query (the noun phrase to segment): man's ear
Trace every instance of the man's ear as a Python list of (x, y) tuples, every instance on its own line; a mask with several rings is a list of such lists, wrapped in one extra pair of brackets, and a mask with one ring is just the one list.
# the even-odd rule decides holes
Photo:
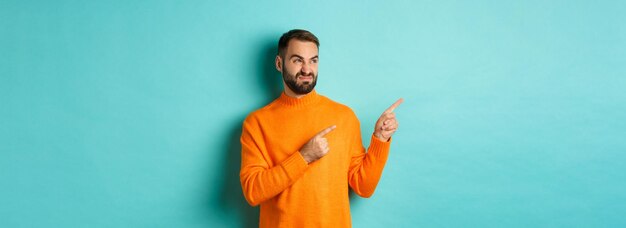
[(282, 73), (282, 57), (281, 59), (280, 55), (277, 55), (275, 59), (275, 66), (277, 70), (278, 71)]

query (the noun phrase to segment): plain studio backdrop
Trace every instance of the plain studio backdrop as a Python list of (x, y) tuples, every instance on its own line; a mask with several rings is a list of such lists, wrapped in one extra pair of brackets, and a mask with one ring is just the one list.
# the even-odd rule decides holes
[(157, 1), (0, 1), (0, 227), (254, 227), (258, 221), (258, 209), (245, 204), (239, 181), (241, 123), (247, 114), (276, 98), (282, 89), (281, 79), (273, 65), (278, 37), (291, 28), (305, 28), (321, 39), (318, 92), (353, 108), (361, 122), (363, 140), (367, 147), (376, 118), (400, 96), (406, 100), (396, 111), (400, 123), (384, 173), (373, 198), (351, 197), (353, 227), (626, 227), (626, 70), (626, 4), (622, 1)]

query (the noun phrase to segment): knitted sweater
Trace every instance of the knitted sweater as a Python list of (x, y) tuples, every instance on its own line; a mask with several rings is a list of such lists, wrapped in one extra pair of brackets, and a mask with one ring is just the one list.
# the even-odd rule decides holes
[[(240, 174), (240, 179), (245, 199), (253, 206), (260, 205), (260, 227), (351, 227), (349, 200), (349, 185), (358, 196), (371, 197), (381, 176), (388, 155), (390, 142), (384, 142), (372, 136), (370, 146), (366, 153), (362, 144), (359, 121), (353, 111), (348, 107), (333, 101), (313, 91), (303, 97), (299, 98), (290, 97), (284, 94), (266, 106), (253, 112), (245, 119), (241, 138), (242, 150), (242, 160)], [(298, 150), (320, 131), (335, 124), (337, 128), (326, 135), (330, 151), (322, 158), (309, 164), (304, 159)]]

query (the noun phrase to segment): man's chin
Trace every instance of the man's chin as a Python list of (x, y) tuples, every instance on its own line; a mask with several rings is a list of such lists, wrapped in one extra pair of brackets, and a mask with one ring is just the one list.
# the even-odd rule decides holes
[(309, 85), (305, 86), (298, 86), (298, 90), (293, 92), (297, 92), (297, 93), (302, 95), (310, 93), (314, 88)]
[(308, 90), (311, 89), (312, 91), (313, 84), (308, 82), (307, 83), (303, 83), (298, 85), (299, 88), (304, 90)]

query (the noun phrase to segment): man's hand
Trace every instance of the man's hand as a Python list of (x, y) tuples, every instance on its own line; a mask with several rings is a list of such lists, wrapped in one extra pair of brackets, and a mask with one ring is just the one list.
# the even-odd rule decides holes
[(336, 128), (336, 124), (323, 130), (317, 134), (306, 143), (300, 150), (300, 152), (304, 159), (309, 163), (317, 160), (326, 155), (329, 151), (328, 141), (324, 136), (329, 133)]
[(393, 113), (394, 109), (398, 107), (404, 100), (401, 98), (393, 104), (380, 116), (375, 125), (374, 136), (383, 141), (387, 142), (397, 129), (398, 127), (398, 122), (395, 117), (395, 113)]

